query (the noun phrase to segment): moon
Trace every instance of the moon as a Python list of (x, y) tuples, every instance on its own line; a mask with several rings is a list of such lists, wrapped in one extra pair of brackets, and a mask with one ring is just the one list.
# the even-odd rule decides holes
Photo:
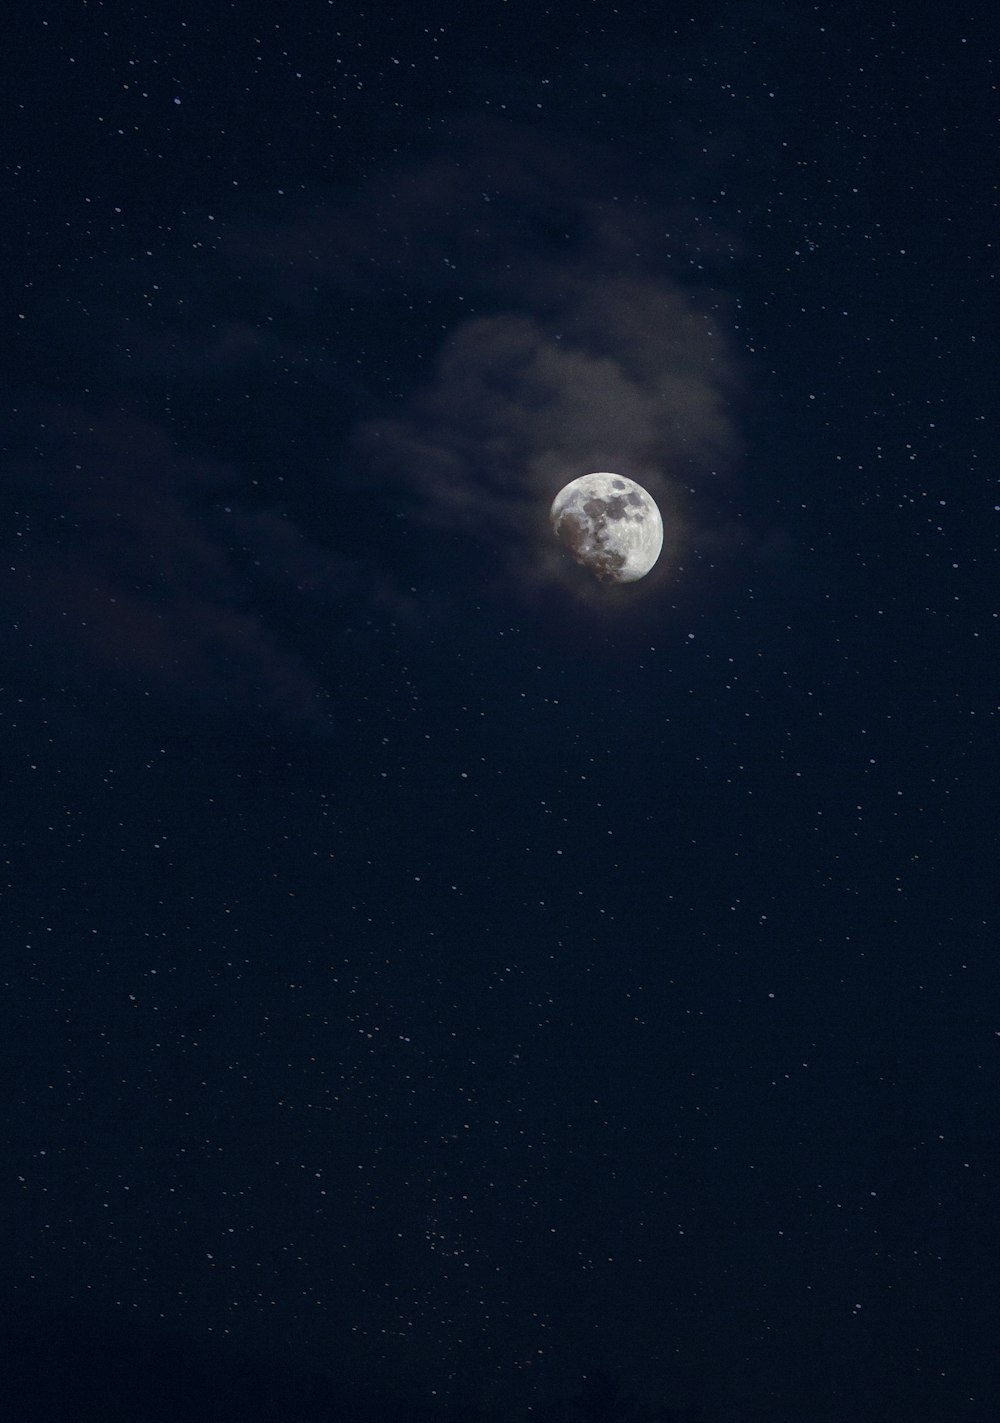
[(578, 477), (559, 491), (551, 505), (550, 520), (556, 536), (574, 559), (603, 583), (625, 583), (637, 581), (649, 573), (659, 557), (663, 540), (662, 520), (656, 503), (644, 488), (625, 476), (608, 472), (597, 472)]

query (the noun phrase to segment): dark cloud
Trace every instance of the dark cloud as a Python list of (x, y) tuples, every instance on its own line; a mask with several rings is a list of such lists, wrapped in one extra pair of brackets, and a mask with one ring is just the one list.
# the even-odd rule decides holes
[(233, 472), (202, 456), (196, 459), (179, 454), (164, 430), (132, 414), (45, 410), (39, 413), (31, 459), (24, 454), (8, 465), (11, 562), (7, 571), (9, 606), (14, 606), (16, 643), (23, 669), (44, 668), (47, 680), (81, 688), (103, 706), (113, 705), (119, 693), (143, 693), (161, 704), (167, 718), (184, 708), (243, 718), (246, 698), (258, 714), (318, 727), (324, 723), (322, 696), (308, 668), (271, 628), (267, 614), (254, 605), (253, 580), (239, 572), (238, 541), (226, 530), (227, 510), (219, 491), (233, 481)]
[(671, 283), (640, 277), (618, 277), (591, 283), (582, 273), (555, 310), (541, 317), (515, 312), (469, 319), (457, 326), (440, 354), (431, 380), (413, 396), (399, 417), (368, 422), (358, 433), (358, 445), (372, 468), (391, 477), (408, 492), (419, 515), (429, 523), (455, 528), (501, 547), (505, 566), (531, 567), (540, 576), (576, 575), (553, 550), (545, 517), (553, 496), (565, 483), (583, 473), (607, 469), (626, 473), (652, 491), (665, 515), (667, 563), (676, 560), (691, 529), (690, 487), (700, 474), (731, 461), (737, 441), (730, 404), (734, 378), (721, 327)]
[[(491, 551), (486, 564), (501, 581), (513, 571), (517, 590), (577, 576), (553, 550), (545, 516), (554, 493), (569, 479), (595, 469), (621, 470), (647, 485), (663, 508), (667, 528), (663, 568), (674, 566), (693, 538), (724, 545), (736, 535), (703, 492), (731, 465), (738, 449), (739, 373), (730, 337), (731, 305), (715, 279), (725, 236), (693, 221), (681, 204), (629, 201), (627, 171), (618, 155), (542, 142), (527, 128), (470, 120), (454, 132), (448, 152), (376, 176), (345, 204), (332, 205), (267, 236), (258, 229), (240, 239), (243, 258), (263, 266), (287, 302), (364, 306), (405, 349), (428, 299), (440, 325), (419, 332), (423, 350), (437, 348), (430, 374), (416, 370), (405, 393), (354, 423), (340, 479), (360, 496), (384, 500), (423, 530), (453, 531)], [(387, 597), (394, 570), (384, 567), (372, 581)], [(359, 337), (370, 354), (378, 338), (368, 331)]]
[[(607, 191), (610, 174), (567, 159), (523, 135), (517, 152), (522, 159), (503, 186), (503, 166), (486, 156), (479, 175), (491, 189), (472, 215), (455, 192), (455, 175), (434, 175), (420, 227), (432, 252), (447, 247), (439, 235), (457, 209), (453, 250), (463, 255), (471, 233), (482, 252), (480, 266), (456, 258), (450, 289), (476, 313), (453, 322), (431, 371), (395, 413), (364, 422), (354, 435), (362, 470), (389, 484), (421, 521), (477, 538), (497, 550), (501, 566), (529, 582), (579, 578), (553, 550), (545, 516), (555, 491), (579, 474), (602, 469), (619, 470), (647, 485), (662, 506), (666, 528), (664, 567), (674, 565), (693, 537), (719, 538), (718, 517), (697, 491), (731, 465), (739, 447), (735, 415), (741, 381), (729, 334), (730, 304), (714, 285), (681, 281), (664, 249), (689, 250), (686, 237), (669, 229), (671, 214), (638, 210)], [(521, 212), (521, 225), (492, 221), (492, 209)], [(417, 221), (412, 192), (405, 206), (408, 222)]]

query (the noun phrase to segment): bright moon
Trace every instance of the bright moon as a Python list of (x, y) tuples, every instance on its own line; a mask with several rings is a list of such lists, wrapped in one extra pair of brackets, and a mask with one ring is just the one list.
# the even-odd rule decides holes
[(565, 486), (556, 496), (551, 507), (550, 518), (555, 534), (574, 559), (602, 582), (621, 583), (638, 581), (652, 569), (662, 549), (663, 525), (657, 505), (645, 489), (627, 477), (610, 472), (598, 472), (579, 477)]

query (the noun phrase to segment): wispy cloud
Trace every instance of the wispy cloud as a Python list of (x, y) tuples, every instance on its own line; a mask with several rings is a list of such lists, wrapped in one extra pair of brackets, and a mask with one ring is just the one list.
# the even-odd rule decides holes
[(671, 568), (708, 514), (694, 491), (731, 464), (739, 446), (735, 415), (739, 378), (726, 327), (726, 306), (719, 294), (694, 293), (658, 266), (656, 243), (648, 224), (628, 221), (629, 251), (606, 208), (580, 194), (574, 222), (579, 240), (562, 263), (543, 247), (515, 252), (518, 280), (492, 284), (488, 312), (457, 321), (443, 343), (431, 373), (397, 413), (364, 422), (354, 436), (364, 469), (391, 484), (412, 516), (429, 525), (455, 529), (490, 546), (495, 564), (530, 584), (554, 580), (579, 586), (579, 574), (553, 549), (546, 518), (549, 504), (561, 485), (583, 473), (605, 469), (624, 472), (650, 489), (665, 515), (665, 568)]
[(456, 130), (447, 153), (379, 175), (344, 203), (290, 225), (268, 243), (256, 234), (253, 254), (291, 302), (339, 297), (370, 304), (403, 333), (427, 301), (450, 316), (429, 368), (400, 398), (356, 422), (344, 482), (366, 497), (384, 499), (421, 527), (456, 531), (491, 548), (488, 562), (499, 578), (516, 570), (519, 585), (576, 575), (552, 549), (545, 515), (560, 484), (592, 469), (619, 469), (647, 485), (663, 508), (667, 530), (664, 565), (668, 567), (710, 513), (690, 492), (730, 465), (738, 447), (736, 408), (740, 381), (729, 333), (730, 308), (724, 293), (680, 274), (697, 249), (688, 215), (629, 200), (607, 155), (542, 142), (530, 130), (475, 120)]
[(686, 491), (701, 472), (730, 462), (736, 443), (730, 400), (734, 379), (720, 327), (671, 283), (637, 275), (591, 280), (581, 271), (543, 316), (516, 311), (468, 319), (453, 331), (438, 358), (431, 379), (413, 395), (399, 416), (364, 423), (356, 438), (368, 466), (401, 486), (418, 518), (495, 543), (507, 564), (554, 570), (550, 538), (542, 517), (561, 485), (583, 473), (604, 468), (624, 472), (650, 489), (666, 514), (668, 558), (677, 554), (690, 516)]
[(184, 707), (244, 718), (247, 702), (260, 714), (315, 727), (324, 724), (322, 698), (310, 671), (270, 628), (267, 617), (254, 602), (253, 580), (241, 574), (217, 493), (234, 475), (204, 455), (181, 456), (163, 429), (134, 415), (83, 410), (40, 410), (30, 458), (23, 452), (6, 466), (16, 541), (7, 579), (24, 663), (48, 664), (52, 680), (74, 683), (103, 705), (112, 705), (120, 692), (168, 698), (169, 715)]

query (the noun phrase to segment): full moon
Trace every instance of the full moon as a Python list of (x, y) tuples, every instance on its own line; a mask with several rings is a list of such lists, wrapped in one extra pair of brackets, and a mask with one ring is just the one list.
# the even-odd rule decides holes
[(647, 491), (628, 477), (608, 472), (599, 472), (578, 477), (558, 492), (551, 506), (550, 519), (555, 534), (574, 559), (602, 582), (615, 583), (635, 582), (645, 576), (656, 562), (662, 548), (663, 528), (659, 509)]

